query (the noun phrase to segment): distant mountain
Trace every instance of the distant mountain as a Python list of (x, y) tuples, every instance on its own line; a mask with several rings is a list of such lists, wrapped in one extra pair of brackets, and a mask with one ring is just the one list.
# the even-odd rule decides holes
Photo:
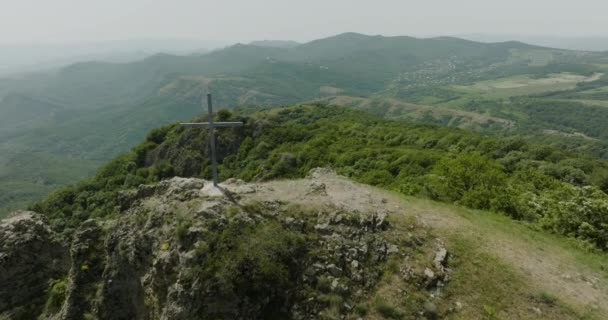
[[(497, 108), (479, 111), (467, 105), (476, 98), (456, 90), (454, 86), (522, 75), (538, 78), (558, 72), (585, 74), (582, 79), (598, 72), (606, 56), (598, 53), (583, 53), (543, 48), (518, 42), (484, 43), (448, 37), (424, 39), (409, 37), (388, 37), (346, 33), (296, 46), (287, 46), (271, 42), (266, 45), (238, 44), (204, 54), (177, 55), (171, 54), (157, 54), (138, 61), (126, 63), (93, 62), (77, 63), (50, 73), (0, 79), (0, 208), (14, 208), (14, 203), (36, 198), (53, 188), (65, 183), (64, 172), (57, 170), (57, 159), (65, 159), (65, 163), (79, 162), (79, 178), (89, 174), (97, 164), (125, 151), (142, 138), (148, 130), (168, 122), (189, 119), (201, 112), (200, 99), (205, 92), (212, 92), (217, 106), (255, 105), (276, 106), (321, 99), (339, 95), (343, 97), (371, 97), (378, 108), (391, 108), (398, 113), (380, 111), (375, 113), (390, 117), (406, 118), (469, 128), (507, 130), (515, 129), (527, 112), (523, 105), (511, 114)], [(585, 114), (577, 123), (567, 126), (545, 116), (542, 128), (560, 131), (577, 129), (589, 115)], [(34, 154), (39, 161), (18, 165), (8, 165), (9, 159), (27, 158)], [(360, 109), (366, 109), (367, 100), (346, 100), (355, 101)], [(494, 112), (500, 115), (488, 114), (474, 120), (475, 112), (482, 113)], [(416, 104), (403, 105), (394, 100), (405, 100)], [(441, 106), (441, 112), (433, 112), (434, 105)], [(452, 121), (453, 116), (463, 120)], [(594, 116), (594, 121), (603, 118)]]
[(265, 47), (287, 48), (291, 48), (296, 47), (300, 45), (300, 43), (294, 41), (286, 40), (263, 40), (259, 41), (254, 41), (249, 44), (251, 45)]
[(165, 40), (129, 40), (94, 43), (54, 44), (20, 45), (0, 45), (0, 76), (18, 73), (57, 69), (77, 62), (92, 61), (122, 63), (137, 61), (157, 53), (185, 54), (196, 53), (201, 54), (213, 49), (219, 48), (230, 44), (225, 42), (189, 40), (169, 39)]
[(601, 36), (591, 37), (587, 37), (583, 36), (579, 37), (565, 36), (537, 36), (515, 35), (468, 34), (467, 34), (465, 35), (458, 35), (458, 37), (475, 41), (486, 42), (503, 42), (512, 40), (516, 40), (536, 45), (547, 47), (572, 50), (591, 51), (608, 51), (608, 36), (600, 37)]

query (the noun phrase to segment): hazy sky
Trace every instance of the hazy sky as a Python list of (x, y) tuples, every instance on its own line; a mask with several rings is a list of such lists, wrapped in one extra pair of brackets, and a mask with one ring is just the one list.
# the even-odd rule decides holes
[(0, 44), (99, 41), (142, 38), (172, 38), (241, 41), (264, 39), (291, 39), (304, 41), (348, 31), (370, 34), (399, 35), (447, 35), (472, 33), (519, 34), (531, 35), (598, 36), (608, 35), (608, 0), (298, 0), (271, 0), (261, 1), (247, 0), (50, 0), (0, 0)]

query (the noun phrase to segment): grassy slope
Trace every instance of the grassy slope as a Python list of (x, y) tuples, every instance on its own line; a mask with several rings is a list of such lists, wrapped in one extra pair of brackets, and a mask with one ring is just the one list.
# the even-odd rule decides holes
[(391, 195), (390, 198), (403, 206), (403, 216), (392, 217), (397, 224), (406, 223), (412, 215), (417, 217), (425, 224), (432, 227), (432, 232), (446, 241), (451, 254), (450, 263), (453, 269), (451, 280), (444, 293), (455, 307), (457, 302), (463, 305), (462, 310), (454, 315), (453, 319), (605, 319), (608, 315), (608, 309), (604, 302), (608, 295), (608, 259), (606, 255), (586, 252), (567, 240), (534, 229), (524, 224), (515, 222), (495, 213), (470, 210), (417, 198), (404, 198), (399, 195)]
[(423, 199), (410, 197), (352, 181), (332, 174), (314, 175), (315, 183), (325, 185), (326, 195), (312, 199), (306, 193), (312, 183), (307, 179), (268, 181), (255, 196), (259, 200), (278, 199), (309, 207), (328, 202), (343, 203), (346, 207), (364, 211), (380, 207), (390, 211), (389, 219), (393, 226), (392, 231), (385, 236), (391, 243), (410, 243), (414, 231), (426, 241), (443, 242), (449, 250), (450, 281), (440, 291), (440, 298), (436, 300), (404, 278), (402, 270), (410, 269), (420, 273), (435, 256), (422, 250), (403, 259), (394, 257), (387, 265), (382, 281), (373, 292), (356, 306), (355, 311), (367, 319), (415, 319), (410, 310), (419, 310), (421, 302), (427, 302), (427, 309), (437, 308), (438, 313), (450, 319), (604, 319), (608, 312), (604, 302), (608, 295), (608, 257), (603, 254), (595, 254), (582, 250), (575, 244), (491, 212), (471, 210)]

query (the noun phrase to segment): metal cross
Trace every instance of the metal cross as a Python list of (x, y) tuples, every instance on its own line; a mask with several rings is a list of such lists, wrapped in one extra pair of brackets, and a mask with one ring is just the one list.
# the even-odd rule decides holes
[(212, 167), (213, 182), (214, 186), (218, 187), (218, 182), (217, 163), (216, 156), (215, 133), (215, 128), (228, 127), (234, 127), (243, 126), (243, 122), (214, 122), (213, 117), (212, 98), (211, 94), (207, 94), (207, 101), (209, 118), (209, 122), (199, 123), (181, 123), (181, 125), (185, 127), (204, 128), (210, 128), (209, 140)]

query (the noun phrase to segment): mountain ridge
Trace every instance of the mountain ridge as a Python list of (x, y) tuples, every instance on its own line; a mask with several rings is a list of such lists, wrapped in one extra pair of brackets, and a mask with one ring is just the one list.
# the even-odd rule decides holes
[[(133, 63), (122, 64), (88, 63), (76, 64), (50, 75), (39, 75), (0, 81), (0, 97), (19, 93), (21, 99), (12, 99), (11, 105), (0, 103), (0, 117), (7, 123), (15, 123), (33, 116), (31, 112), (17, 115), (8, 113), (17, 110), (41, 110), (35, 116), (38, 120), (25, 122), (18, 128), (5, 127), (0, 133), (0, 154), (12, 154), (16, 148), (24, 152), (35, 150), (61, 157), (76, 157), (85, 160), (106, 160), (128, 149), (131, 144), (143, 138), (147, 130), (171, 121), (187, 120), (201, 112), (199, 96), (213, 91), (217, 107), (231, 108), (240, 105), (279, 106), (326, 98), (336, 94), (367, 98), (395, 99), (408, 103), (437, 107), (447, 118), (430, 117), (425, 113), (413, 113), (409, 119), (448, 124), (458, 124), (457, 114), (476, 112), (482, 117), (495, 117), (516, 123), (515, 128), (528, 117), (525, 105), (537, 106), (535, 102), (515, 103), (513, 108), (502, 102), (480, 103), (478, 97), (468, 98), (468, 94), (452, 86), (473, 86), (477, 82), (530, 74), (530, 82), (554, 73), (585, 74), (602, 71), (593, 66), (604, 58), (591, 53), (580, 56), (568, 51), (556, 51), (512, 44), (485, 44), (456, 39), (418, 39), (410, 37), (385, 37), (348, 33), (302, 44), (292, 48), (263, 47), (239, 44), (205, 54), (184, 56), (158, 55)], [(592, 138), (599, 138), (596, 133), (602, 131), (601, 127), (590, 130), (580, 126), (591, 113), (577, 113), (573, 116), (582, 115), (581, 121), (562, 124), (556, 117), (545, 115), (541, 126), (526, 128), (529, 137), (542, 137), (552, 143), (562, 143), (542, 132), (581, 132)], [(37, 194), (39, 175), (50, 181), (59, 181), (48, 172), (27, 171), (0, 177), (0, 185), (14, 182), (11, 177), (31, 172), (26, 194)], [(573, 136), (563, 141), (583, 145), (575, 149), (599, 155), (606, 154), (603, 142), (579, 141)], [(476, 127), (494, 134), (518, 134), (518, 130), (500, 131), (500, 126)], [(61, 112), (55, 113), (45, 104), (34, 101), (51, 101)], [(61, 125), (56, 128), (50, 119), (60, 120)], [(601, 88), (603, 79), (591, 83)], [(579, 84), (572, 81), (572, 88), (576, 89)], [(14, 190), (0, 190), (11, 195)]]

